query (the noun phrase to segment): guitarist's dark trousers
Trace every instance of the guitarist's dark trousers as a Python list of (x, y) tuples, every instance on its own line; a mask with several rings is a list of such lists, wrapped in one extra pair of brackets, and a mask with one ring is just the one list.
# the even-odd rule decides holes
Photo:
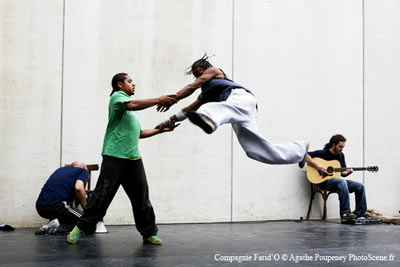
[(339, 194), (340, 208), (340, 215), (342, 215), (347, 211), (351, 211), (350, 206), (350, 198), (349, 193), (355, 193), (356, 207), (354, 213), (359, 217), (363, 216), (367, 210), (367, 206), (365, 190), (364, 185), (358, 182), (353, 181), (340, 178), (332, 178), (320, 184), (320, 188), (326, 189), (330, 191), (335, 191)]

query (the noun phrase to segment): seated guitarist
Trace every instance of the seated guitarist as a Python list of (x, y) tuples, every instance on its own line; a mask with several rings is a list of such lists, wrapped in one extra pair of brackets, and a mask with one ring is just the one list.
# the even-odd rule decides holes
[[(341, 221), (343, 223), (349, 223), (354, 222), (356, 218), (363, 217), (367, 209), (365, 190), (363, 184), (350, 180), (338, 178), (331, 178), (319, 184), (320, 188), (326, 189), (330, 191), (337, 191), (339, 196)], [(338, 160), (340, 163), (342, 168), (346, 168), (345, 156), (342, 152), (345, 146), (346, 138), (343, 136), (338, 134), (331, 137), (330, 141), (325, 145), (324, 149), (311, 152), (308, 152), (307, 159), (307, 164), (315, 168), (320, 172), (322, 176), (328, 176), (330, 175), (325, 168), (312, 159), (313, 158), (318, 157), (327, 160)], [(355, 193), (356, 207), (354, 213), (351, 212), (349, 194), (353, 192)], [(348, 169), (340, 174), (342, 177), (346, 177), (352, 173), (354, 169)]]

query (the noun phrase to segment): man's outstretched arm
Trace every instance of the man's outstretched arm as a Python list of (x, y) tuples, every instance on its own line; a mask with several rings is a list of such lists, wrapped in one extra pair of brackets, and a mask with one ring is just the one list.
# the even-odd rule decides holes
[(172, 105), (176, 103), (177, 103), (177, 95), (164, 95), (157, 98), (147, 99), (143, 99), (133, 100), (125, 103), (125, 106), (127, 110), (142, 110), (152, 106), (159, 105)]
[(166, 120), (157, 125), (156, 128), (160, 128), (165, 127), (171, 123), (175, 123), (176, 122), (185, 120), (187, 116), (188, 112), (197, 110), (203, 103), (202, 104), (201, 96), (199, 96), (196, 100), (189, 105), (180, 110), (175, 114), (171, 116)]
[(140, 133), (140, 137), (141, 139), (151, 137), (158, 134), (165, 132), (169, 132), (175, 130), (173, 129), (181, 124), (170, 123), (169, 125), (158, 128), (150, 129), (145, 129)]
[[(195, 81), (194, 82), (187, 85), (176, 93), (178, 101), (189, 96), (195, 91), (199, 88), (201, 87), (212, 79), (219, 75), (223, 74), (220, 70), (214, 67), (209, 67), (211, 68), (206, 69), (201, 76), (197, 77)], [(161, 112), (164, 112), (168, 110), (171, 105), (167, 105), (157, 104), (157, 110)]]

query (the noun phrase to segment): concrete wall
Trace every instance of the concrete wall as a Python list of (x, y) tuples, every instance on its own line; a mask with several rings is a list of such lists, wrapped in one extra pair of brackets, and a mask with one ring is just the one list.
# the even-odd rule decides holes
[(365, 9), (366, 28), (365, 41), (365, 113), (365, 163), (380, 165), (379, 174), (365, 174), (365, 182), (368, 192), (368, 206), (379, 208), (390, 214), (397, 215), (400, 209), (400, 197), (398, 193), (400, 188), (400, 175), (397, 170), (397, 166), (400, 159), (398, 148), (400, 132), (400, 79), (398, 73), (400, 66), (400, 19), (397, 14), (400, 10), (400, 2), (393, 0), (382, 1), (375, 0), (366, 2)]
[[(360, 165), (363, 151), (362, 146), (362, 13), (361, 1), (239, 1), (235, 2), (235, 19), (234, 60), (235, 80), (253, 89), (257, 97), (259, 106), (259, 127), (261, 132), (273, 142), (279, 143), (297, 139), (307, 139), (311, 141), (310, 150), (321, 149), (333, 134), (342, 133), (349, 139), (348, 147), (345, 151), (350, 164)], [(274, 166), (261, 164), (246, 158), (235, 140), (233, 169), (234, 177), (234, 218), (238, 220), (259, 219), (298, 218), (306, 214), (309, 196), (309, 186), (296, 165)], [(329, 201), (329, 217), (338, 216), (338, 201)], [(316, 208), (312, 214), (320, 216)]]
[(32, 225), (40, 221), (34, 207), (34, 203), (42, 185), (51, 170), (59, 166), (60, 156), (61, 95), (62, 61), (62, 46), (63, 6), (61, 1), (44, 0), (29, 4), (25, 1), (1, 1), (0, 2), (0, 54), (0, 128), (0, 223), (7, 223), (18, 226)]
[[(42, 185), (55, 168), (76, 159), (91, 163), (101, 163), (101, 148), (106, 124), (111, 77), (118, 72), (129, 72), (136, 83), (136, 98), (148, 98), (177, 91), (192, 80), (183, 71), (207, 50), (214, 65), (220, 67), (237, 82), (253, 90), (258, 100), (260, 132), (269, 140), (278, 143), (301, 139), (311, 140), (311, 150), (320, 149), (333, 133), (343, 133), (347, 138), (346, 156), (349, 166), (379, 165), (381, 169), (377, 174), (355, 173), (350, 178), (366, 184), (369, 207), (380, 209), (391, 215), (396, 215), (400, 203), (397, 191), (399, 184), (395, 170), (398, 159), (394, 149), (400, 131), (396, 69), (399, 56), (399, 2), (392, 0), (331, 0), (278, 1), (248, 0), (198, 1), (189, 0), (145, 1), (48, 1), (0, 1), (0, 70), (0, 135), (0, 222), (20, 226), (36, 226), (46, 222), (36, 214), (34, 203)], [(229, 126), (222, 127), (212, 135), (205, 134), (189, 122), (185, 122), (173, 132), (140, 141), (140, 145), (150, 188), (150, 195), (159, 223), (209, 222), (293, 219), (305, 216), (309, 199), (309, 185), (298, 165), (274, 166), (259, 163), (246, 157)], [(120, 189), (105, 218), (106, 224), (133, 224), (131, 208), (125, 193)], [(156, 113), (154, 108), (139, 112), (143, 128), (150, 128), (195, 99), (196, 95), (182, 101), (165, 114)], [(338, 202), (334, 194), (328, 201), (329, 218), (338, 217)], [(313, 218), (319, 218), (321, 204), (318, 199), (313, 205)], [(93, 174), (93, 187), (99, 175)]]

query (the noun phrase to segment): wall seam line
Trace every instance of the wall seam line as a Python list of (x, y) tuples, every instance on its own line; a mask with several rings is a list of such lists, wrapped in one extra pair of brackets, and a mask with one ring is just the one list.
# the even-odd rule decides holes
[[(231, 218), (230, 217), (232, 223), (233, 221), (233, 167), (234, 163), (233, 154), (233, 129), (231, 126), (231, 208), (230, 214)], [(235, 12), (234, 5), (234, 0), (232, 0), (232, 43), (231, 50), (232, 48), (231, 54), (232, 74), (232, 78), (234, 81), (234, 18), (234, 10)]]
[(61, 62), (61, 93), (60, 102), (61, 100), (60, 109), (60, 138), (59, 142), (60, 150), (59, 161), (59, 165), (62, 166), (62, 162), (63, 158), (62, 159), (63, 151), (63, 129), (64, 115), (63, 111), (64, 107), (64, 65), (65, 45), (65, 0), (63, 0), (63, 15), (62, 36), (62, 41)]
[[(362, 141), (362, 163), (364, 167), (365, 165), (365, 0), (362, 0), (362, 136), (363, 134)], [(363, 172), (363, 184), (365, 184), (365, 172)]]

